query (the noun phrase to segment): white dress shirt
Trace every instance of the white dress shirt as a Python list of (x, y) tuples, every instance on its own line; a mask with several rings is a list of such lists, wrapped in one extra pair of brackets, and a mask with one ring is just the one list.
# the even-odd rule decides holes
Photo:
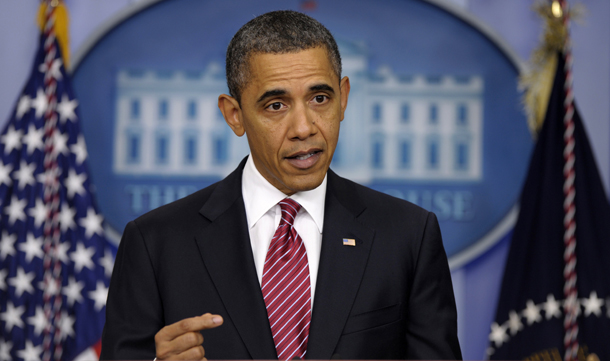
[[(262, 278), (264, 265), (268, 249), (272, 238), (281, 219), (281, 209), (278, 202), (288, 197), (276, 188), (265, 179), (256, 168), (251, 156), (249, 156), (242, 174), (242, 191), (251, 243), (257, 275), (260, 285)], [(327, 179), (326, 175), (321, 185), (314, 189), (309, 191), (298, 192), (289, 197), (302, 206), (295, 219), (294, 226), (304, 243), (307, 254), (310, 276), (312, 307), (314, 297), (321, 247), (324, 216), (324, 211)]]

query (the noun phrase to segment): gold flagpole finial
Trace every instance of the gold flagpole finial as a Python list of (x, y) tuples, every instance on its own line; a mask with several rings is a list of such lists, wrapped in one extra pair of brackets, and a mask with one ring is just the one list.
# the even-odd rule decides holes
[(520, 84), (521, 88), (525, 90), (523, 100), (528, 118), (528, 123), (534, 138), (542, 126), (546, 112), (549, 98), (551, 93), (557, 62), (557, 54), (563, 51), (565, 40), (568, 35), (568, 30), (563, 18), (568, 15), (559, 0), (540, 0), (535, 4), (534, 9), (543, 21), (543, 31), (541, 43), (531, 56), (529, 69), (526, 73), (521, 75)]
[(40, 6), (38, 13), (37, 20), (40, 30), (44, 31), (47, 18), (47, 7), (53, 8), (54, 14), (54, 22), (53, 24), (55, 32), (63, 57), (65, 67), (68, 68), (70, 59), (69, 48), (69, 15), (65, 3), (60, 0), (42, 0)]
[(559, 1), (558, 0), (554, 0), (551, 5), (551, 11), (554, 17), (559, 18), (560, 18), (563, 16), (563, 12), (562, 7)]

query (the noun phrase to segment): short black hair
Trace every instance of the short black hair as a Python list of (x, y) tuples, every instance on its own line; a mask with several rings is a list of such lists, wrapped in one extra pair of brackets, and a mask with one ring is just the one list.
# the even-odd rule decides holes
[(253, 19), (240, 28), (229, 44), (226, 56), (226, 76), (230, 95), (240, 102), (241, 98), (241, 93), (246, 86), (250, 78), (248, 62), (251, 56), (257, 53), (269, 53), (276, 54), (291, 53), (318, 47), (325, 48), (334, 71), (340, 80), (341, 74), (341, 59), (337, 44), (329, 30), (316, 20), (309, 16), (295, 11), (287, 10), (281, 10), (263, 14)]

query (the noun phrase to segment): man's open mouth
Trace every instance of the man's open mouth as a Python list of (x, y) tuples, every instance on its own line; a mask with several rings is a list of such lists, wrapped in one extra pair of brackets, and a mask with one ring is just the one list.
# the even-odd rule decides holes
[(314, 151), (309, 151), (305, 153), (299, 153), (295, 155), (286, 157), (288, 159), (306, 160), (307, 159), (315, 155), (316, 154), (321, 152), (321, 150), (312, 150)]

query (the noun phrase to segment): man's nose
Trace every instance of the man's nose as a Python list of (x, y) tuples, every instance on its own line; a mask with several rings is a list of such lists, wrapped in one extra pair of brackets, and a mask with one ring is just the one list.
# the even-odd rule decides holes
[(293, 112), (291, 122), (290, 138), (296, 138), (302, 140), (307, 138), (317, 133), (316, 118), (315, 112), (310, 109), (305, 105), (300, 104), (293, 109)]

